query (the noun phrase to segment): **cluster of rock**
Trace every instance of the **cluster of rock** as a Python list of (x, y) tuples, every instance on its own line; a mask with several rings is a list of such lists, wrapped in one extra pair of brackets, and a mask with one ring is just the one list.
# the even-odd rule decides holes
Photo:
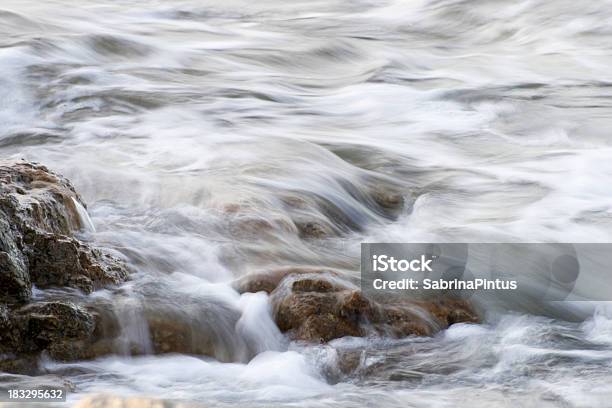
[[(129, 277), (125, 266), (115, 258), (92, 247), (78, 238), (78, 233), (84, 226), (84, 203), (67, 180), (42, 166), (22, 161), (0, 161), (0, 371), (36, 372), (36, 362), (43, 353), (56, 360), (66, 361), (91, 358), (118, 352), (121, 326), (111, 304), (91, 304), (78, 301), (88, 298), (66, 296), (58, 300), (42, 300), (32, 295), (33, 284), (39, 288), (72, 288), (86, 294), (103, 287), (120, 283)], [(443, 298), (424, 301), (381, 302), (364, 295), (348, 275), (334, 270), (301, 267), (280, 269), (245, 276), (233, 284), (238, 293), (265, 291), (269, 296), (278, 328), (292, 339), (311, 342), (325, 342), (345, 336), (381, 335), (399, 337), (414, 335), (430, 335), (454, 323), (478, 321), (478, 316), (468, 301), (459, 299)], [(155, 304), (141, 304), (151, 348), (121, 350), (130, 354), (153, 353), (178, 353), (210, 355), (219, 359), (231, 361), (232, 342), (240, 314), (221, 305), (203, 304), (191, 309), (177, 308), (172, 293), (164, 301), (154, 289)], [(400, 195), (379, 193), (370, 196), (371, 201), (390, 214), (403, 204)], [(322, 226), (304, 225), (302, 234), (312, 237)]]
[(53, 173), (43, 166), (23, 161), (0, 161), (0, 370), (29, 372), (34, 369), (33, 363), (43, 351), (57, 359), (75, 359), (85, 356), (86, 344), (91, 342), (95, 334), (95, 315), (81, 306), (65, 301), (45, 302), (31, 298), (33, 285), (39, 288), (60, 287), (74, 288), (86, 293), (105, 286), (118, 283), (127, 278), (127, 270), (120, 261), (79, 240), (75, 234), (85, 226), (78, 207), (85, 205), (70, 183), (64, 178)]

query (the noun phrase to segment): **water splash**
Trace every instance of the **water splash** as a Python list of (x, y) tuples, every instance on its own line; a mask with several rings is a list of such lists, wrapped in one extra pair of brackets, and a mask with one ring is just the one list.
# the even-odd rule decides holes
[(84, 230), (88, 232), (96, 232), (95, 227), (87, 211), (83, 205), (72, 196), (72, 200), (76, 209), (79, 219), (81, 225)]

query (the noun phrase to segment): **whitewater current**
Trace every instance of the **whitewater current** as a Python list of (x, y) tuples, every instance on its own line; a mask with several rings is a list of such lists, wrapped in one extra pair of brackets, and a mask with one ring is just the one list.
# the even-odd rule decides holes
[[(76, 363), (42, 362), (48, 374), (41, 378), (0, 374), (3, 383), (29, 384), (60, 379), (71, 385), (70, 404), (93, 392), (193, 401), (212, 407), (597, 407), (612, 405), (612, 308), (598, 303), (580, 320), (538, 315), (528, 309), (486, 314), (482, 325), (457, 324), (433, 337), (340, 339), (319, 346), (292, 342), (274, 325), (267, 294), (238, 294), (229, 283), (249, 273), (293, 265), (326, 266), (358, 274), (360, 242), (612, 242), (612, 1), (390, 0), (349, 1), (133, 0), (3, 0), (0, 4), (0, 156), (37, 161), (70, 179), (88, 205), (83, 237), (122, 258), (134, 272), (121, 288), (98, 291), (91, 298), (110, 305), (120, 317), (125, 354)], [(179, 355), (153, 355), (143, 312), (158, 307), (184, 311), (193, 326), (214, 332), (219, 340), (214, 358)], [(401, 191), (405, 205), (399, 214), (386, 217), (362, 199), (375, 188)], [(348, 377), (338, 370), (339, 360), (346, 354), (358, 356), (358, 369)], [(311, 240), (300, 233), (300, 221), (317, 227), (325, 238)], [(38, 299), (81, 295), (36, 289)], [(144, 356), (128, 356), (135, 346)], [(326, 211), (321, 202), (332, 204), (335, 211)], [(234, 327), (227, 316), (240, 316)]]

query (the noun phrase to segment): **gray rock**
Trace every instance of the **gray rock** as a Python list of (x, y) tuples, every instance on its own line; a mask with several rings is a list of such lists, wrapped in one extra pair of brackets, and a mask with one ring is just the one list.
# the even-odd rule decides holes
[(81, 343), (89, 341), (92, 337), (95, 325), (93, 315), (83, 308), (68, 302), (41, 302), (30, 304), (16, 311), (14, 317), (17, 326), (21, 332), (23, 351), (36, 352), (46, 349), (51, 357), (58, 360), (73, 360), (81, 357), (82, 352), (74, 348)]
[(77, 207), (85, 205), (68, 180), (53, 173), (43, 166), (23, 161), (12, 161), (0, 160), (0, 370), (35, 374), (38, 357), (44, 353), (55, 359), (65, 361), (94, 357), (106, 351), (97, 329), (99, 315), (70, 301), (31, 302), (33, 284), (40, 288), (57, 287), (71, 287), (89, 293), (98, 288), (119, 283), (127, 278), (127, 271), (122, 262), (79, 240), (75, 235), (84, 226)]
[(13, 302), (26, 302), (31, 295), (31, 285), (35, 284), (42, 288), (54, 286), (66, 286), (80, 289), (87, 293), (109, 284), (116, 284), (128, 278), (126, 270), (118, 260), (106, 255), (75, 238), (74, 234), (83, 227), (77, 206), (85, 205), (68, 180), (49, 171), (46, 167), (23, 161), (0, 161), (0, 301)]
[(22, 302), (28, 299), (31, 295), (31, 282), (27, 267), (27, 260), (21, 251), (23, 245), (21, 241), (21, 236), (11, 223), (8, 222), (9, 217), (0, 209), (0, 300), (4, 299), (13, 302)]

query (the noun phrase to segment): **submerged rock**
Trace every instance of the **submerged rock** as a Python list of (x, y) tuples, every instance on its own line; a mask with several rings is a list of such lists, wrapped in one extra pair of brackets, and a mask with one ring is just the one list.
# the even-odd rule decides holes
[(269, 294), (273, 292), (281, 282), (289, 275), (318, 274), (325, 274), (329, 276), (336, 276), (337, 272), (331, 269), (318, 268), (312, 267), (289, 267), (287, 268), (280, 268), (263, 272), (248, 274), (234, 281), (233, 286), (239, 293), (254, 293), (262, 291)]
[(407, 205), (401, 187), (378, 180), (363, 180), (363, 184), (357, 185), (346, 180), (337, 180), (340, 190), (344, 193), (336, 197), (326, 197), (299, 191), (294, 191), (286, 193), (281, 200), (297, 229), (299, 237), (303, 239), (321, 239), (343, 235), (352, 231), (361, 231), (370, 222), (385, 220), (395, 220)]
[(85, 226), (80, 214), (85, 205), (70, 183), (64, 178), (53, 173), (43, 166), (23, 161), (12, 161), (0, 160), (0, 370), (30, 372), (35, 370), (35, 361), (42, 352), (55, 359), (68, 361), (92, 355), (90, 347), (95, 339), (96, 316), (81, 306), (62, 301), (47, 302), (31, 301), (33, 284), (40, 288), (57, 287), (75, 288), (87, 293), (110, 284), (117, 284), (127, 278), (127, 270), (120, 261), (77, 239), (75, 234)]
[(182, 285), (161, 276), (156, 276), (142, 279), (137, 284), (125, 286), (114, 291), (111, 299), (101, 299), (97, 296), (91, 303), (89, 309), (95, 316), (96, 322), (92, 346), (94, 356), (104, 354), (138, 355), (175, 353), (208, 356), (224, 362), (244, 361), (253, 356), (248, 344), (238, 333), (237, 329), (242, 313), (237, 307), (222, 296), (217, 295), (214, 290), (206, 293), (185, 289)]
[(238, 350), (240, 349), (234, 328), (240, 316), (238, 312), (219, 303), (213, 302), (201, 305), (192, 304), (181, 307), (173, 307), (167, 304), (154, 307), (148, 305), (143, 313), (147, 323), (153, 353), (158, 354), (175, 353), (210, 356), (220, 361), (228, 362), (240, 360)]
[(399, 338), (411, 335), (431, 335), (455, 323), (464, 322), (479, 322), (479, 317), (468, 300), (445, 298), (415, 301), (404, 300), (385, 303), (371, 299), (339, 272), (319, 270), (312, 268), (290, 268), (276, 271), (268, 275), (262, 273), (245, 277), (237, 281), (235, 286), (241, 291), (267, 291), (273, 304), (275, 320), (281, 331), (286, 332), (294, 339), (312, 342), (327, 342), (334, 339), (347, 336), (365, 336), (371, 334), (385, 335)]

